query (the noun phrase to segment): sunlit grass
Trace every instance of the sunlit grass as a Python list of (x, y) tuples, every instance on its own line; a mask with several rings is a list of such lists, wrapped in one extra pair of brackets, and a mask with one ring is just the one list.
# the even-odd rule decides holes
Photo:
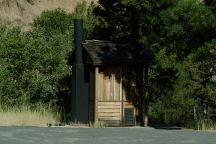
[(189, 129), (191, 129), (201, 131), (216, 131), (216, 122), (213, 121), (208, 119), (200, 118), (202, 119), (196, 119), (198, 120), (188, 122), (185, 126), (184, 124), (184, 128)]
[(105, 128), (106, 126), (105, 122), (101, 121), (97, 121), (95, 122), (91, 122), (90, 125), (91, 128)]
[(38, 106), (34, 109), (33, 110), (28, 107), (16, 108), (9, 108), (5, 110), (4, 108), (4, 110), (0, 108), (0, 125), (3, 126), (47, 126), (47, 124), (52, 123), (59, 123), (60, 117), (58, 113), (56, 112), (54, 112), (49, 108), (41, 106)]
[(204, 120), (199, 120), (197, 123), (197, 130), (205, 131), (209, 131), (214, 130), (215, 132), (216, 128), (216, 123), (210, 120), (206, 120), (208, 119)]

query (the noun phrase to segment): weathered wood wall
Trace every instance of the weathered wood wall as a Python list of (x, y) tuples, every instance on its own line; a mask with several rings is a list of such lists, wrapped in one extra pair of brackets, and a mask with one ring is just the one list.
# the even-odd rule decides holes
[[(89, 111), (90, 120), (93, 121), (93, 116), (95, 121), (102, 121), (111, 126), (128, 125), (134, 125), (135, 123), (135, 108), (132, 101), (128, 99), (129, 92), (128, 91), (127, 87), (123, 85), (123, 78), (127, 76), (124, 71), (128, 70), (121, 67), (113, 67), (101, 68), (95, 67), (95, 73), (91, 72), (90, 85), (95, 85), (90, 87), (91, 90), (90, 95), (90, 105), (89, 103), (90, 113)], [(127, 112), (123, 111), (127, 109)], [(128, 123), (128, 120), (130, 120), (130, 123)], [(132, 95), (129, 97), (133, 97)], [(129, 112), (128, 108), (130, 108)]]
[(89, 121), (92, 122), (94, 121), (95, 113), (94, 114), (95, 110), (94, 112), (95, 106), (95, 71), (92, 71), (91, 69), (90, 74), (90, 91), (89, 106)]
[(121, 100), (122, 96), (121, 91), (121, 78), (120, 73), (121, 75), (121, 69), (119, 68), (107, 67), (109, 68), (103, 68), (99, 69), (99, 74), (97, 75), (98, 79), (97, 81), (98, 85), (97, 93), (98, 95), (97, 103), (97, 108), (98, 120), (101, 121), (105, 122), (108, 125), (113, 125), (111, 126), (120, 125), (122, 121), (121, 116), (122, 118), (122, 111), (121, 109), (122, 105)]

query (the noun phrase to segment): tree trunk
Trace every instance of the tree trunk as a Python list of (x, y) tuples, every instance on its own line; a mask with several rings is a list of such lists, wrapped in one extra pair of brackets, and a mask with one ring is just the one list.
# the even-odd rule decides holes
[(144, 93), (143, 97), (144, 97), (143, 104), (144, 106), (143, 105), (144, 111), (144, 117), (143, 115), (144, 119), (143, 117), (144, 121), (144, 125), (145, 127), (148, 126), (148, 116), (149, 104), (149, 100), (148, 85), (148, 68), (147, 66), (144, 70), (144, 79), (143, 83), (144, 81), (144, 86), (143, 91), (144, 89), (143, 95)]
[(149, 102), (148, 85), (148, 69), (147, 67), (145, 68), (138, 69), (138, 85), (137, 89), (138, 87), (139, 97), (139, 108), (140, 124), (142, 126), (148, 126), (148, 114)]
[(195, 106), (194, 105), (193, 110), (194, 120), (197, 120), (197, 111)]
[(138, 88), (139, 94), (139, 109), (140, 123), (141, 126), (144, 126), (144, 118), (143, 120), (144, 116), (143, 118), (144, 110), (143, 112), (144, 108), (143, 106), (144, 100), (144, 93), (143, 95), (144, 89), (144, 80), (143, 82), (144, 78), (143, 73), (144, 75), (143, 70), (145, 69), (142, 68), (140, 69), (139, 70), (139, 84)]

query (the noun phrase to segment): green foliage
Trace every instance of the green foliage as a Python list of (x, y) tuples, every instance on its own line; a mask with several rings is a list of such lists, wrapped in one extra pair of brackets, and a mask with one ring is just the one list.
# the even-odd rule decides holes
[(202, 3), (197, 2), (197, 0), (190, 0), (186, 1), (179, 1), (176, 6), (169, 9), (160, 13), (161, 17), (163, 26), (162, 33), (163, 41), (162, 41), (166, 46), (167, 52), (172, 53), (176, 53), (179, 59), (183, 60), (187, 55), (194, 51), (196, 51), (197, 48), (202, 45), (207, 41), (215, 36), (215, 30), (216, 24), (215, 26), (216, 21), (215, 17), (211, 11)]
[[(216, 80), (215, 82), (214, 78), (216, 74), (216, 54), (215, 47), (216, 43), (215, 39), (212, 40), (206, 43), (202, 46), (198, 48), (197, 52), (192, 54), (191, 59), (191, 65), (188, 69), (189, 73), (190, 73), (191, 79), (198, 87), (196, 91), (197, 95), (196, 93), (197, 98), (200, 102), (202, 104), (208, 109), (210, 113), (215, 113), (216, 101), (215, 94), (216, 96), (215, 90), (216, 84)], [(215, 120), (215, 116), (213, 116), (214, 118)]]
[[(22, 38), (20, 30), (18, 28), (14, 28), (10, 30), (5, 29), (7, 28), (1, 27), (1, 33), (0, 37), (1, 45), (0, 43), (1, 53), (0, 59), (1, 63), (1, 88), (0, 87), (1, 95), (1, 103), (5, 103), (7, 101), (10, 105), (14, 103), (15, 102), (19, 103), (19, 102), (16, 97), (20, 97), (21, 91), (16, 91), (17, 86), (18, 87), (16, 79), (19, 75), (19, 73), (23, 71), (18, 67), (22, 65), (22, 64), (21, 60), (23, 56), (22, 46), (24, 45), (25, 41), (26, 40)], [(8, 94), (12, 95), (12, 96), (7, 98)], [(17, 68), (18, 68), (17, 71), (13, 70)]]
[[(6, 109), (11, 106), (16, 107), (29, 106), (32, 108), (36, 108), (38, 104), (43, 104), (67, 111), (69, 108), (65, 110), (65, 103), (69, 103), (70, 89), (71, 85), (70, 76), (70, 66), (67, 65), (70, 52), (73, 50), (73, 18), (82, 18), (86, 20), (93, 19), (91, 12), (94, 6), (93, 3), (88, 10), (86, 3), (82, 2), (77, 6), (74, 13), (66, 13), (64, 10), (58, 9), (50, 11), (45, 11), (32, 22), (32, 30), (27, 32), (23, 32), (18, 28), (7, 28), (0, 25), (0, 102), (0, 106), (2, 109)], [(85, 23), (85, 28), (87, 32), (87, 37), (94, 27), (94, 21)]]
[[(28, 103), (36, 101), (45, 102), (50, 102), (56, 99), (47, 96), (55, 96), (56, 91), (57, 88), (54, 87), (58, 81), (58, 75), (54, 75), (54, 74), (62, 71), (61, 64), (66, 66), (66, 60), (62, 60), (61, 56), (65, 56), (69, 50), (65, 51), (63, 48), (67, 47), (58, 42), (59, 38), (54, 39), (48, 42), (44, 36), (43, 38), (43, 33), (35, 32), (24, 33), (16, 28), (11, 29), (7, 29), (1, 36), (1, 61), (5, 62), (0, 64), (4, 68), (1, 76), (4, 81), (0, 83), (4, 86), (1, 87), (1, 103), (7, 105), (19, 105)], [(59, 74), (64, 76), (65, 73)]]
[(98, 26), (100, 24), (98, 19), (99, 18), (94, 15), (93, 14), (94, 8), (97, 6), (92, 2), (88, 7), (86, 1), (82, 1), (84, 2), (79, 3), (75, 9), (73, 15), (72, 13), (73, 17), (73, 18), (78, 19), (83, 19), (84, 21), (84, 25), (85, 37), (86, 39), (90, 39), (93, 38), (93, 33), (94, 27)]
[[(161, 0), (154, 1), (144, 0), (124, 0), (120, 1), (116, 0), (108, 1), (100, 0), (99, 3), (100, 5), (94, 9), (94, 14), (99, 17), (100, 25), (94, 30), (96, 38), (100, 38), (107, 40), (133, 42), (141, 41), (145, 46), (150, 47), (158, 40), (158, 34), (160, 30), (160, 21), (158, 13), (162, 10), (166, 9), (171, 5), (175, 4), (175, 0), (171, 1)], [(96, 35), (100, 32), (100, 36)]]
[[(94, 9), (94, 13), (99, 19), (100, 25), (96, 26), (94, 31), (95, 35), (95, 38), (101, 38), (107, 40), (115, 40), (127, 42), (138, 42), (143, 44), (143, 47), (151, 49), (154, 53), (157, 64), (150, 67), (149, 81), (150, 83), (149, 89), (150, 101), (150, 116), (157, 121), (169, 124), (173, 124), (184, 125), (190, 122), (195, 121), (198, 116), (203, 119), (208, 115), (210, 119), (215, 120), (215, 116), (211, 116), (215, 111), (215, 65), (216, 61), (214, 40), (216, 36), (216, 22), (214, 1), (207, 0), (204, 2), (197, 0), (176, 0), (172, 1), (164, 0), (124, 0), (120, 1), (116, 0), (109, 1), (99, 0), (99, 6)], [(207, 114), (203, 111), (208, 111)]]
[(204, 0), (205, 5), (209, 7), (214, 13), (215, 15), (216, 9), (216, 1), (214, 0)]
[(42, 28), (44, 29), (46, 33), (54, 34), (63, 33), (61, 34), (69, 32), (69, 30), (71, 31), (72, 16), (71, 14), (67, 14), (64, 10), (60, 9), (55, 9), (57, 10), (49, 11), (44, 11), (40, 16), (35, 19), (34, 20), (32, 26), (35, 28)]
[[(214, 74), (214, 67), (216, 60), (213, 50), (215, 43), (211, 39), (215, 37), (215, 21), (216, 19), (211, 10), (202, 3), (194, 0), (190, 0), (188, 1), (179, 1), (175, 6), (161, 12), (160, 14), (162, 22), (161, 35), (161, 39), (160, 44), (166, 52), (166, 56), (161, 59), (158, 59), (157, 69), (153, 69), (159, 72), (164, 71), (164, 69), (158, 69), (160, 63), (166, 64), (167, 57), (173, 57), (172, 61), (173, 65), (172, 70), (177, 70), (172, 73), (167, 73), (167, 79), (171, 79), (176, 78), (173, 83), (167, 82), (172, 85), (172, 89), (165, 89), (162, 83), (154, 85), (158, 78), (165, 77), (162, 75), (154, 76), (152, 80), (153, 94), (152, 96), (154, 97), (152, 105), (152, 116), (157, 118), (169, 124), (177, 124), (184, 125), (189, 122), (195, 121), (198, 116), (203, 119), (208, 115), (210, 118), (215, 120), (215, 103), (210, 98), (211, 96), (214, 100), (215, 95), (214, 90), (215, 86), (212, 82), (212, 78)], [(160, 94), (160, 97), (153, 93), (157, 90), (162, 90), (156, 94)], [(163, 110), (158, 110), (157, 107), (162, 107)], [(161, 55), (160, 52), (155, 55)], [(204, 111), (208, 111), (207, 115)]]

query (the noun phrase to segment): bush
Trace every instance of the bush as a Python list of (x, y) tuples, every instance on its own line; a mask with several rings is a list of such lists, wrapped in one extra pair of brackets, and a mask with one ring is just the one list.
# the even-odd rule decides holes
[[(67, 13), (60, 9), (49, 11), (44, 11), (41, 16), (36, 18), (31, 25), (32, 25), (32, 30), (27, 32), (22, 32), (19, 27), (11, 28), (0, 26), (0, 77), (0, 106), (3, 110), (9, 107), (14, 107), (19, 108), (27, 106), (31, 108), (36, 108), (38, 104), (50, 106), (57, 110), (66, 111), (70, 111), (70, 106), (69, 102), (71, 82), (70, 79), (70, 66), (67, 65), (70, 52), (73, 50), (73, 18), (77, 18), (81, 17), (87, 21), (90, 17), (92, 20), (91, 11), (87, 9), (87, 5), (84, 2), (78, 5), (74, 13)], [(85, 25), (87, 34), (93, 27), (92, 22), (86, 22)]]

